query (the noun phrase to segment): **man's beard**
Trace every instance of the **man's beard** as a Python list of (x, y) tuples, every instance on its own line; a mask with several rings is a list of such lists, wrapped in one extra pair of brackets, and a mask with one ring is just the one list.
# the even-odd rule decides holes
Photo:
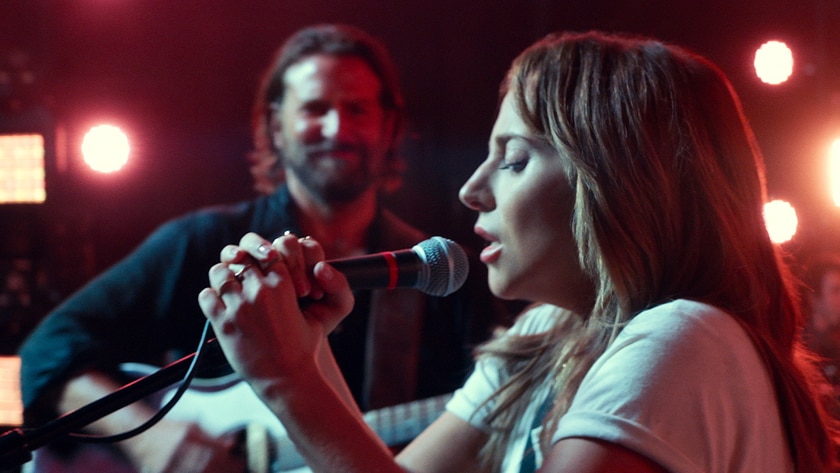
[[(371, 151), (361, 146), (329, 144), (309, 146), (295, 149), (297, 156), (287, 156), (285, 160), (287, 171), (295, 174), (304, 187), (322, 202), (339, 204), (353, 202), (372, 187), (377, 182), (377, 177), (371, 168)], [(327, 156), (333, 152), (354, 152), (358, 157), (358, 165), (354, 167), (342, 159)]]

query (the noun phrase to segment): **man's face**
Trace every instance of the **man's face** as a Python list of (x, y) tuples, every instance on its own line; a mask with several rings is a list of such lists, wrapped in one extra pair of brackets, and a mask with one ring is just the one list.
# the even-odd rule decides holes
[(352, 202), (365, 192), (378, 187), (383, 173), (385, 156), (393, 140), (394, 116), (383, 109), (380, 100), (381, 84), (378, 78), (363, 60), (350, 56), (318, 55), (305, 57), (287, 69), (284, 78), (286, 88), (283, 102), (275, 113), (278, 128), (273, 133), (274, 144), (283, 152), (285, 170), (289, 180), (296, 180), (316, 199), (324, 203), (341, 203)]

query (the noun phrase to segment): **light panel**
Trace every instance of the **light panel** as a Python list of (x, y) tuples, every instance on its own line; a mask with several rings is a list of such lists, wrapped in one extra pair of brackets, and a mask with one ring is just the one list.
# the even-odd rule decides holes
[(21, 203), (43, 203), (46, 199), (45, 176), (45, 163), (44, 159), (45, 151), (44, 138), (41, 134), (30, 133), (28, 134), (10, 134), (0, 135), (0, 204)]
[(20, 426), (22, 423), (22, 405), (19, 380), (21, 362), (19, 357), (15, 356), (0, 356), (0, 426)]

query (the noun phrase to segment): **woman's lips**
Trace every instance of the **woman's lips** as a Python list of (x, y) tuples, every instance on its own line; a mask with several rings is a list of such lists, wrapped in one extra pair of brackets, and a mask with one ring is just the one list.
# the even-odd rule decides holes
[(487, 242), (487, 246), (484, 247), (480, 254), (480, 261), (486, 265), (496, 262), (501, 257), (501, 246), (494, 235), (491, 234), (480, 225), (476, 224), (474, 227), (474, 231), (476, 234)]
[(497, 243), (491, 243), (483, 249), (480, 254), (480, 261), (485, 264), (489, 265), (495, 262), (500, 258), (501, 254), (501, 246)]

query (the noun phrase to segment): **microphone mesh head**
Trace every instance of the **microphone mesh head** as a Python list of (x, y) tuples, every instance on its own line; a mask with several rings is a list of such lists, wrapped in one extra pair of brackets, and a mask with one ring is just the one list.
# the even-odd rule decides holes
[(417, 244), (413, 249), (423, 257), (429, 274), (419, 282), (417, 287), (420, 291), (433, 296), (446, 296), (458, 290), (465, 283), (469, 269), (468, 259), (462, 248), (453, 241), (439, 236), (435, 236)]

